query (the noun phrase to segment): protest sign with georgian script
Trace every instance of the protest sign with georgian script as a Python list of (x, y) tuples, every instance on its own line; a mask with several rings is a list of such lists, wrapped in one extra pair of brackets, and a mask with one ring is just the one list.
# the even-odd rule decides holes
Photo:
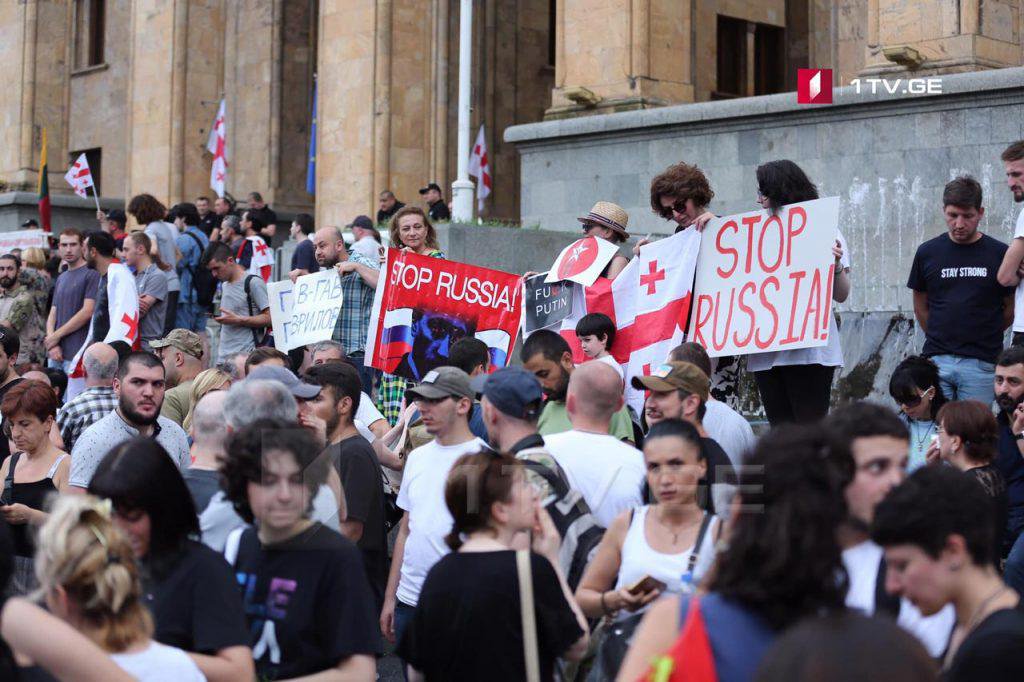
[(31, 229), (29, 230), (24, 230), (5, 232), (0, 233), (0, 254), (10, 253), (14, 249), (25, 249), (33, 247), (48, 248), (48, 238), (46, 233), (40, 229)]
[(696, 271), (694, 305), (687, 338), (704, 346), (712, 357), (824, 346), (828, 342), (835, 262), (831, 249), (837, 238), (839, 205), (837, 196), (782, 207), (777, 214), (761, 211), (710, 220), (705, 229)]
[(488, 345), (492, 366), (503, 367), (513, 349), (522, 315), (522, 279), (517, 275), (389, 248), (376, 290), (365, 359), (366, 365), (416, 381), (436, 367), (447, 364), (451, 345), (463, 338), (475, 337)]
[(524, 335), (528, 335), (537, 330), (551, 327), (556, 325), (571, 314), (573, 309), (573, 283), (566, 281), (560, 281), (548, 284), (544, 282), (546, 275), (542, 274), (524, 280)]
[(268, 283), (268, 291), (275, 346), (284, 353), (296, 347), (331, 339), (343, 301), (340, 279), (336, 271), (330, 269), (321, 272), (300, 277), (294, 283), (287, 281)]

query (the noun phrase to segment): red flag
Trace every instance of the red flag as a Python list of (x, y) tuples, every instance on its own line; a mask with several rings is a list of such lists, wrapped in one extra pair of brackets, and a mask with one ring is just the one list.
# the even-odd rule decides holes
[(686, 620), (679, 637), (670, 649), (654, 663), (651, 670), (641, 678), (640, 682), (717, 682), (718, 679), (711, 647), (704, 621), (700, 609), (699, 600), (695, 598), (690, 601)]

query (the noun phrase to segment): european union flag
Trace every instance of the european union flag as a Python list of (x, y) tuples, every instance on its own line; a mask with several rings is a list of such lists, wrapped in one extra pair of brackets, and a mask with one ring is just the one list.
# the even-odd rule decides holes
[(315, 195), (316, 179), (315, 173), (316, 169), (316, 144), (317, 122), (317, 84), (314, 76), (314, 87), (312, 117), (307, 168), (306, 191), (310, 194)]

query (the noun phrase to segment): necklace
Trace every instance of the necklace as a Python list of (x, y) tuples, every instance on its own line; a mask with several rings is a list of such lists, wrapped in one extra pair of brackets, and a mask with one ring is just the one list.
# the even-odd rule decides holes
[[(931, 435), (935, 428), (935, 421), (930, 422), (928, 427), (925, 431), (923, 437), (919, 438), (915, 435), (914, 438), (916, 447), (915, 450), (920, 450)], [(916, 423), (920, 423), (915, 420), (911, 422), (912, 424)]]
[(978, 623), (976, 621), (984, 614), (984, 610), (993, 600), (1004, 592), (1008, 588), (1001, 584), (995, 591), (976, 607), (964, 630), (964, 636), (970, 633)]
[(660, 516), (656, 510), (654, 516), (657, 523), (663, 527), (668, 533), (672, 535), (672, 542), (673, 546), (678, 543), (679, 535), (685, 530), (696, 524), (693, 522), (687, 523), (675, 530), (665, 522)]

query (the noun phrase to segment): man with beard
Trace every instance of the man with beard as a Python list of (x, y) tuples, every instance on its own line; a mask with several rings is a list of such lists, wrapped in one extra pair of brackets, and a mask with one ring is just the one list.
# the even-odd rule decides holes
[(304, 376), (305, 381), (322, 387), (315, 397), (300, 402), (300, 411), (307, 409), (326, 422), (327, 444), (325, 451), (339, 476), (346, 500), (347, 518), (340, 522), (341, 533), (356, 544), (362, 554), (367, 575), (374, 593), (378, 611), (382, 606), (387, 577), (387, 547), (384, 517), (383, 471), (371, 445), (360, 433), (353, 421), (362, 401), (361, 383), (357, 370), (344, 362), (332, 362), (311, 367)]
[(340, 278), (343, 297), (343, 304), (331, 339), (340, 342), (345, 353), (355, 364), (359, 372), (364, 393), (373, 394), (374, 374), (372, 368), (364, 366), (365, 350), (375, 291), (379, 274), (378, 264), (356, 253), (349, 255), (339, 230), (334, 227), (326, 227), (317, 231), (314, 236), (314, 255), (320, 268), (335, 268)]
[(190, 464), (189, 446), (186, 434), (176, 423), (160, 415), (165, 389), (165, 369), (160, 359), (148, 352), (133, 352), (122, 361), (113, 382), (113, 388), (119, 402), (115, 410), (92, 425), (81, 434), (73, 449), (69, 491), (84, 492), (101, 460), (113, 447), (139, 436), (151, 438), (161, 445), (181, 471), (185, 471)]
[(836, 465), (837, 471), (847, 482), (844, 492), (848, 516), (836, 532), (849, 582), (845, 604), (848, 608), (858, 610), (869, 616), (880, 615), (893, 619), (905, 630), (916, 636), (933, 657), (939, 657), (947, 647), (955, 619), (955, 613), (951, 605), (926, 618), (908, 599), (890, 595), (886, 588), (886, 569), (883, 548), (870, 540), (869, 532), (878, 504), (905, 479), (909, 448), (909, 433), (896, 414), (883, 406), (866, 402), (857, 402), (835, 409), (823, 423), (831, 442), (828, 455)]
[(999, 470), (1006, 482), (1008, 503), (1007, 525), (1004, 537), (1004, 552), (1011, 547), (1006, 564), (1006, 581), (1013, 589), (1024, 590), (1024, 543), (1021, 538), (1024, 527), (1024, 346), (1012, 346), (1002, 352), (996, 362), (994, 385), (999, 412), (997, 418), (999, 428), (998, 455), (993, 464)]
[[(23, 380), (19, 376), (14, 369), (20, 350), (20, 341), (17, 334), (4, 327), (0, 326), (0, 402), (8, 391)], [(8, 438), (0, 434), (0, 464), (10, 455)], [(0, 415), (0, 426), (3, 426), (3, 417)]]
[(736, 472), (727, 454), (717, 442), (709, 436), (703, 424), (710, 393), (710, 380), (703, 370), (689, 362), (669, 362), (655, 368), (650, 375), (632, 377), (632, 387), (649, 393), (644, 406), (648, 428), (661, 421), (668, 419), (678, 419), (688, 422), (696, 428), (701, 440), (701, 446), (707, 465), (707, 478), (701, 482), (702, 487), (710, 486), (711, 495), (702, 489), (698, 497), (701, 506), (710, 513), (728, 517), (732, 498), (736, 488)]
[[(567, 431), (572, 429), (565, 403), (570, 377), (575, 368), (570, 347), (563, 337), (551, 330), (540, 330), (530, 335), (522, 347), (520, 357), (525, 368), (537, 377), (546, 395), (546, 403), (537, 423), (539, 433), (544, 436)], [(634, 442), (634, 434), (631, 419), (624, 405), (613, 414), (608, 432), (620, 440)]]
[(43, 324), (32, 293), (29, 289), (19, 283), (19, 274), (21, 270), (21, 262), (18, 256), (11, 254), (0, 255), (0, 323), (12, 330), (19, 336), (21, 344), (20, 358), (22, 363), (45, 363), (43, 339), (45, 335)]
[[(1015, 313), (1013, 327), (1012, 346), (1024, 345), (1024, 284), (1021, 277), (1021, 270), (1024, 265), (1024, 208), (1018, 215), (1012, 241), (1004, 257), (998, 273), (998, 282), (1005, 286), (1015, 286)], [(1008, 187), (1016, 203), (1024, 203), (1024, 139), (1007, 146), (1001, 156), (1004, 166)]]
[(96, 271), (99, 275), (92, 321), (92, 339), (97, 340), (103, 340), (108, 334), (110, 327), (110, 302), (107, 293), (107, 271), (115, 256), (115, 240), (109, 233), (100, 231), (93, 231), (86, 234), (84, 242), (85, 259), (88, 268)]

